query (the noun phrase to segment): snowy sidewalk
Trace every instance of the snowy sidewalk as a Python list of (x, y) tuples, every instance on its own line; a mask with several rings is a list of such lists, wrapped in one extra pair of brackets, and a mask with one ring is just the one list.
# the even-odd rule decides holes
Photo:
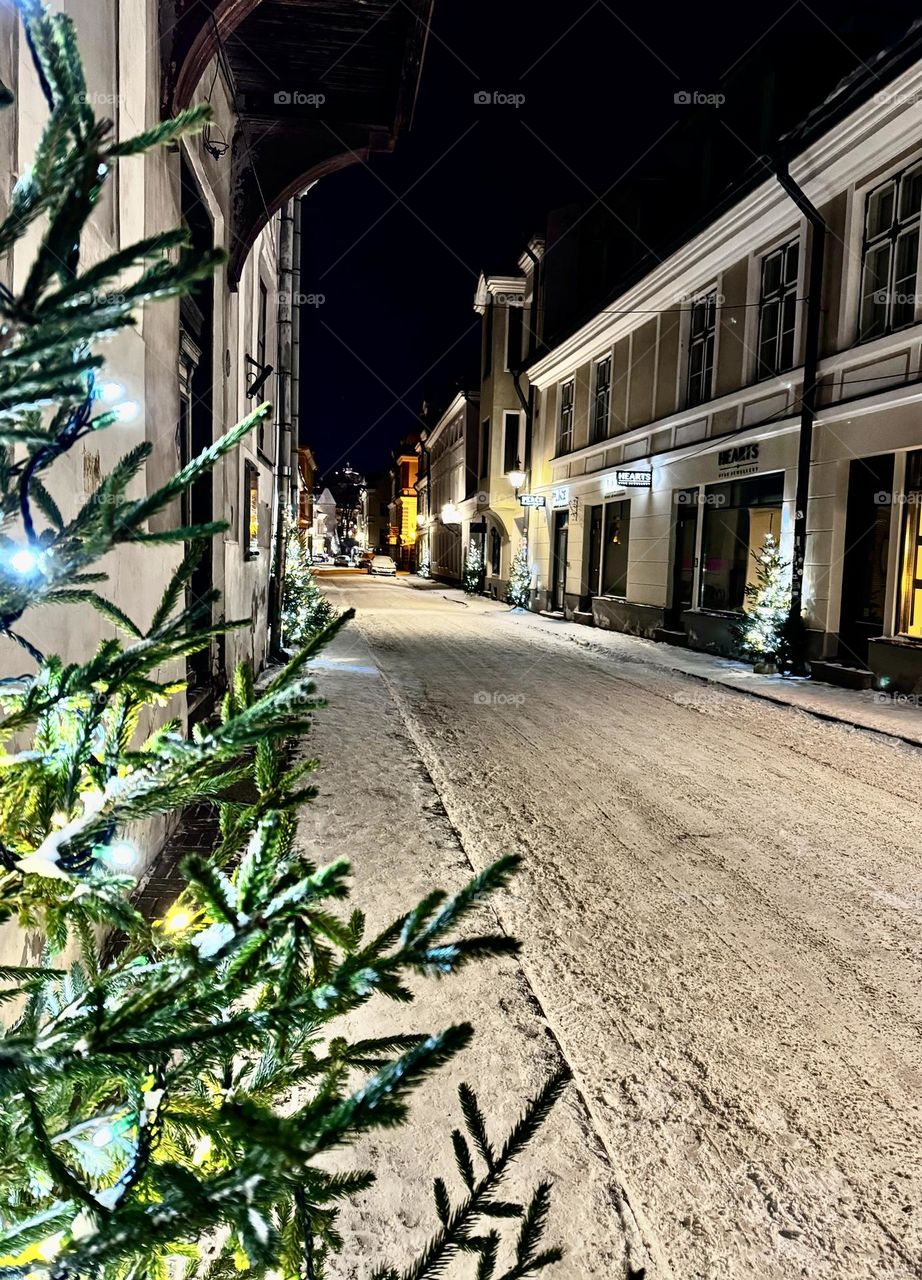
[(609, 654), (619, 661), (639, 664), (684, 674), (707, 683), (719, 685), (784, 706), (789, 706), (826, 720), (893, 737), (916, 746), (922, 746), (922, 706), (905, 695), (844, 689), (818, 681), (756, 674), (750, 664), (621, 633), (550, 618), (534, 613), (512, 610), (506, 604), (481, 597), (467, 597), (461, 589), (406, 578), (401, 584), (413, 590), (438, 590), (457, 603), (501, 615), (513, 625), (534, 628), (596, 652)]
[[(467, 1020), (476, 1028), (473, 1044), (415, 1095), (410, 1126), (383, 1136), (376, 1134), (337, 1157), (337, 1168), (375, 1167), (379, 1181), (343, 1211), (339, 1225), (348, 1245), (342, 1259), (330, 1262), (331, 1280), (366, 1276), (385, 1259), (403, 1267), (437, 1227), (431, 1192), (433, 1176), (444, 1176), (454, 1199), (462, 1194), (451, 1150), (450, 1133), (461, 1121), (456, 1089), (462, 1080), (476, 1088), (493, 1134), (504, 1134), (562, 1057), (558, 1043), (518, 961), (480, 963), (447, 980), (412, 983), (418, 997), (411, 1006), (375, 999), (346, 1024), (346, 1032), (362, 1037), (441, 1028)], [(317, 714), (304, 750), (319, 757), (320, 767), (313, 777), (320, 796), (301, 810), (298, 835), (308, 857), (321, 863), (346, 855), (356, 872), (353, 904), (367, 912), (369, 932), (384, 926), (437, 886), (453, 891), (471, 877), (472, 868), (379, 667), (358, 627), (353, 623), (311, 665), (320, 691), (330, 704)], [(543, 1177), (554, 1183), (548, 1243), (565, 1242), (566, 1259), (553, 1269), (553, 1280), (610, 1280), (637, 1273), (646, 1262), (632, 1214), (623, 1200), (621, 1186), (576, 1086), (572, 1084), (515, 1172), (505, 1198), (520, 1198)], [(471, 928), (474, 933), (503, 931), (495, 912), (488, 905)]]

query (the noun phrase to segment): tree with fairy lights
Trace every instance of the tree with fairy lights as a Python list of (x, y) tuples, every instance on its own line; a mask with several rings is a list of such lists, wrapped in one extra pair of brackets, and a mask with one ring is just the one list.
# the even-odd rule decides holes
[(523, 539), (520, 543), (512, 562), (509, 580), (506, 591), (506, 601), (516, 608), (529, 608), (531, 596), (531, 572), (527, 542)]
[[(154, 492), (128, 496), (150, 453), (147, 443), (127, 452), (79, 509), (63, 512), (53, 498), (55, 465), (80, 442), (125, 417), (120, 388), (104, 376), (99, 341), (135, 323), (140, 304), (180, 295), (215, 267), (219, 254), (192, 257), (184, 232), (160, 232), (84, 270), (80, 240), (118, 159), (173, 142), (208, 118), (200, 107), (122, 142), (90, 106), (71, 20), (33, 0), (19, 0), (28, 43), (50, 110), (34, 164), (15, 187), (0, 229), (0, 253), (37, 231), (35, 257), (19, 292), (0, 287), (0, 638), (17, 645), (31, 670), (0, 685), (0, 724), (9, 753), (0, 760), (0, 924), (41, 932), (45, 944), (40, 964), (0, 968), (7, 1019), (0, 1043), (0, 1274), (7, 1280), (159, 1280), (163, 1277), (322, 1279), (328, 1253), (345, 1246), (336, 1227), (336, 1203), (369, 1187), (373, 1169), (330, 1173), (322, 1157), (371, 1130), (404, 1122), (411, 1092), (471, 1039), (470, 1026), (372, 1039), (346, 1037), (340, 1020), (375, 998), (408, 1001), (413, 977), (451, 974), (478, 958), (516, 952), (514, 940), (458, 931), (483, 897), (509, 882), (515, 859), (491, 865), (453, 897), (435, 892), (371, 936), (360, 911), (348, 908), (351, 869), (342, 859), (314, 866), (296, 848), (296, 809), (315, 795), (308, 779), (314, 764), (288, 752), (320, 703), (310, 676), (310, 660), (349, 615), (330, 623), (257, 691), (250, 670), (240, 667), (215, 721), (188, 732), (161, 711), (183, 687), (162, 675), (235, 623), (211, 624), (214, 593), (188, 603), (186, 587), (218, 524), (168, 527), (178, 497), (266, 416), (263, 406)], [(379, 1266), (377, 1280), (427, 1280), (457, 1257), (475, 1255), (480, 1280), (518, 1280), (558, 1259), (559, 1250), (540, 1248), (549, 1202), (545, 1183), (522, 1206), (501, 1199), (501, 1181), (566, 1085), (561, 1073), (551, 1079), (502, 1142), (491, 1138), (474, 1094), (463, 1086), (459, 1102), (467, 1134), (451, 1135), (463, 1191), (453, 1200), (441, 1178), (433, 1187), (438, 1226), (423, 1252), (402, 1269)], [(129, 832), (157, 814), (167, 820), (192, 801), (211, 801), (220, 817), (216, 848), (186, 856), (175, 903), (163, 921), (148, 923), (133, 906)], [(126, 544), (185, 545), (163, 597), (145, 622), (132, 618), (102, 592), (104, 557)], [(49, 603), (98, 609), (119, 631), (82, 662), (40, 653), (18, 629), (25, 611)], [(515, 1220), (509, 1263), (500, 1268), (500, 1223)]]
[(462, 577), (462, 583), (465, 593), (469, 595), (476, 595), (482, 590), (484, 565), (482, 551), (477, 543), (471, 542), (467, 548), (465, 554)]
[(761, 550), (752, 553), (756, 566), (756, 579), (745, 586), (743, 612), (735, 627), (736, 640), (740, 653), (761, 667), (776, 667), (783, 671), (787, 669), (791, 655), (787, 637), (791, 597), (791, 565), (782, 557), (778, 543), (771, 534), (767, 534)]

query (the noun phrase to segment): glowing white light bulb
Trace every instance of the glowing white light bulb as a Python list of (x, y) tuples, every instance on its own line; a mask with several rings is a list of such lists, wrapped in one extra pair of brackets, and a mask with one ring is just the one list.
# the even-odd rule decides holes
[(130, 866), (134, 862), (136, 854), (134, 846), (127, 842), (119, 842), (107, 847), (104, 854), (105, 859), (114, 865), (124, 867)]
[(139, 405), (134, 401), (125, 401), (115, 406), (114, 412), (119, 422), (128, 422), (134, 420), (138, 415), (139, 411)]
[(94, 1133), (92, 1139), (93, 1145), (99, 1148), (105, 1147), (113, 1140), (114, 1132), (110, 1126), (106, 1124), (99, 1127)]
[(114, 404), (121, 400), (125, 394), (125, 390), (121, 383), (114, 381), (109, 381), (99, 385), (97, 394), (99, 398), (106, 403), (110, 404)]
[(186, 928), (191, 922), (192, 916), (187, 912), (180, 909), (173, 909), (168, 914), (165, 921), (165, 926), (168, 932), (178, 932)]
[(10, 558), (10, 565), (17, 573), (24, 574), (28, 574), (34, 571), (38, 564), (38, 557), (36, 553), (28, 548), (21, 548), (13, 552)]

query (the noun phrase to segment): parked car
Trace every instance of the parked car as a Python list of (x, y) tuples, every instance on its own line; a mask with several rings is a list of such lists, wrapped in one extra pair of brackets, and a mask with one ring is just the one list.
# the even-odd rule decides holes
[(333, 562), (334, 566), (339, 567), (349, 567), (351, 563), (347, 555), (340, 553), (335, 556)]
[(390, 556), (386, 555), (374, 555), (368, 566), (368, 574), (373, 575), (396, 576), (397, 570), (396, 564)]
[(313, 554), (312, 560), (312, 564), (317, 565), (324, 564), (329, 562), (329, 557), (322, 553)]
[(360, 554), (357, 560), (357, 567), (364, 570), (368, 570), (374, 557), (371, 552), (365, 552)]

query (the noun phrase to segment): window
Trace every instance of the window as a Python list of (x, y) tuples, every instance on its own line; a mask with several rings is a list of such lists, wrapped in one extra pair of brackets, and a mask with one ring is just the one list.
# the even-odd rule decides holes
[(491, 574), (495, 577), (499, 576), (501, 569), (501, 538), (496, 528), (492, 528), (490, 535), (490, 562)]
[(611, 357), (609, 356), (596, 362), (595, 369), (591, 432), (591, 442), (599, 442), (608, 436), (611, 393)]
[(692, 303), (689, 339), (689, 352), (687, 404), (693, 406), (711, 399), (716, 327), (717, 294), (714, 290)]
[(920, 209), (922, 205), (922, 164), (917, 164), (892, 178), (868, 194), (866, 204), (859, 334), (861, 341), (882, 335), (914, 322), (915, 296), (918, 262)]
[[(258, 286), (258, 304), (257, 323), (256, 356), (260, 370), (265, 369), (267, 362), (268, 295), (268, 291), (264, 282), (260, 278)], [(258, 425), (257, 438), (257, 446), (260, 452), (265, 453), (265, 418)]]
[(904, 499), (905, 510), (902, 553), (903, 569), (900, 608), (900, 630), (902, 634), (922, 639), (922, 521), (919, 516), (922, 511), (922, 453), (916, 452), (908, 456)]
[(522, 349), (523, 307), (511, 301), (506, 304), (507, 323), (506, 344), (506, 370), (517, 371), (522, 367)]
[(558, 444), (557, 453), (562, 454), (570, 451), (573, 446), (574, 382), (575, 381), (571, 380), (561, 385), (560, 390), (560, 398)]
[(483, 351), (482, 356), (483, 380), (491, 376), (492, 368), (494, 324), (494, 310), (492, 297), (487, 302), (484, 315), (483, 332)]
[(489, 475), (490, 469), (490, 420), (486, 419), (481, 424), (480, 447), (480, 462), (479, 477), (485, 477)]
[(790, 369), (794, 364), (794, 348), (799, 260), (799, 242), (793, 241), (762, 258), (758, 351), (758, 376), (762, 378)]
[(744, 592), (747, 583), (756, 580), (756, 564), (754, 556), (763, 546), (766, 534), (770, 533), (779, 541), (783, 495), (783, 472), (709, 486), (705, 491), (702, 540), (701, 607), (719, 611), (741, 611), (745, 597)]
[(516, 468), (516, 463), (520, 461), (519, 448), (520, 416), (517, 412), (505, 412), (504, 417), (503, 473), (507, 475)]
[(259, 470), (249, 461), (245, 465), (244, 487), (243, 534), (243, 547), (245, 559), (251, 559), (259, 556)]

